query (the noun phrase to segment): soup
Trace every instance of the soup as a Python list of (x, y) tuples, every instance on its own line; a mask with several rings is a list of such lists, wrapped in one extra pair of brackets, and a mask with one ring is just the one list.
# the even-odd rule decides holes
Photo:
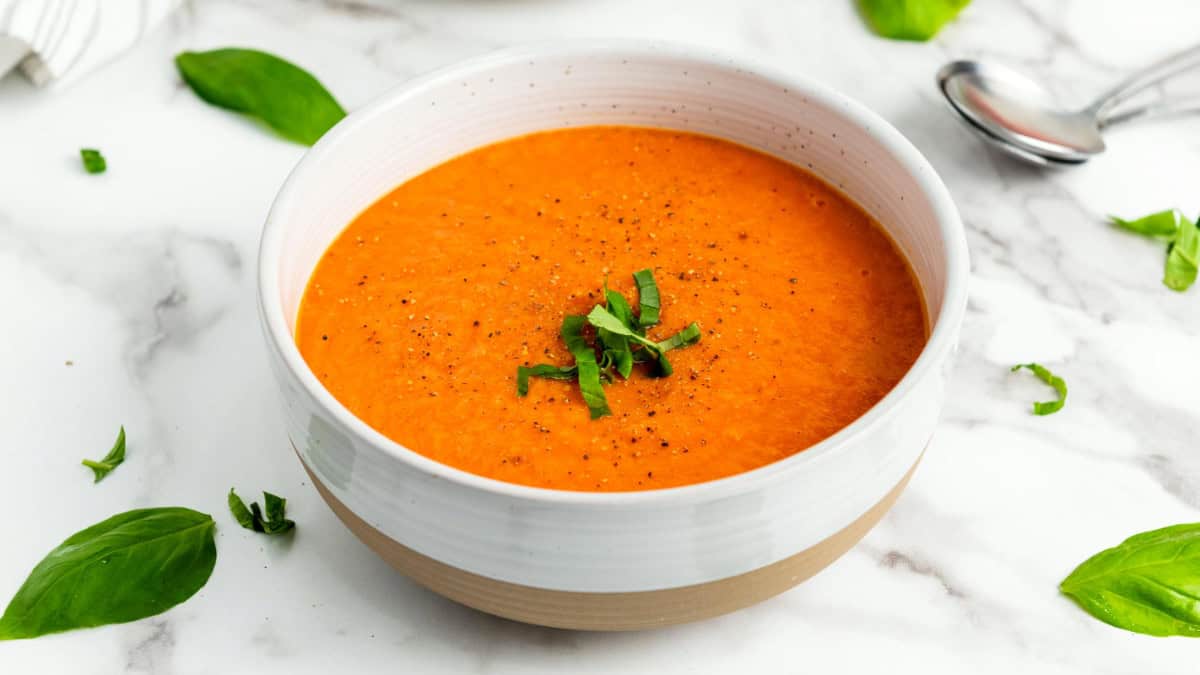
[[(646, 490), (698, 483), (758, 468), (802, 451), (857, 419), (891, 390), (915, 361), (927, 338), (925, 310), (910, 267), (882, 229), (856, 205), (814, 176), (786, 162), (720, 139), (680, 132), (636, 127), (588, 127), (535, 133), (476, 149), (408, 180), (365, 210), (337, 237), (318, 263), (302, 298), (295, 339), (308, 365), (332, 395), (371, 427), (417, 453), (474, 474), (531, 486), (584, 491)], [(604, 281), (637, 306), (633, 272), (652, 269), (660, 294), (660, 322), (646, 336), (661, 341), (695, 321), (702, 331), (699, 343), (669, 353), (673, 375), (650, 378), (647, 364), (603, 387), (612, 415), (592, 419), (576, 382), (533, 379), (525, 396), (516, 395), (517, 366), (574, 363), (558, 331), (565, 315), (585, 315), (603, 300)]]

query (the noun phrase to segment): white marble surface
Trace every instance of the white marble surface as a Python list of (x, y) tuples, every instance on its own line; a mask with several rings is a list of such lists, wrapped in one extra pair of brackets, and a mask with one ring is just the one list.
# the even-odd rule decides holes
[[(1052, 81), (1066, 103), (1079, 103), (1127, 69), (1195, 40), (1200, 7), (1190, 0), (1131, 3), (1121, 0), (980, 0), (930, 45), (892, 43), (869, 36), (847, 1), (448, 0), (303, 3), (249, 0), (190, 4), (130, 54), (65, 91), (47, 95), (11, 78), (0, 84), (0, 353), (0, 419), (6, 439), (0, 485), (0, 601), (9, 597), (40, 557), (70, 533), (121, 509), (178, 503), (214, 513), (219, 523), (217, 569), (202, 593), (162, 616), (134, 623), (0, 645), (0, 673), (569, 673), (895, 672), (976, 673), (1196, 673), (1200, 642), (1129, 635), (1092, 620), (1055, 592), (1058, 581), (1083, 558), (1137, 531), (1200, 518), (1200, 358), (1200, 289), (1177, 295), (1161, 286), (1162, 248), (1106, 227), (1103, 213), (1137, 214), (1173, 205), (1200, 212), (1200, 118), (1113, 131), (1108, 155), (1084, 167), (1050, 174), (1023, 167), (985, 150), (943, 109), (932, 83), (935, 68), (952, 57), (989, 56), (1011, 61)], [(276, 51), (314, 71), (350, 109), (416, 73), (500, 46), (534, 39), (617, 36), (666, 38), (700, 43), (817, 76), (876, 109), (908, 135), (942, 174), (962, 210), (973, 255), (972, 297), (950, 404), (923, 466), (893, 512), (852, 552), (818, 577), (768, 603), (706, 623), (638, 634), (581, 634), (522, 626), (473, 612), (431, 595), (393, 572), (338, 524), (289, 454), (265, 361), (253, 300), (254, 257), (260, 225), (277, 186), (304, 151), (236, 117), (207, 107), (179, 83), (170, 59), (180, 49), (240, 45)], [(247, 494), (266, 488), (286, 496), (299, 530), (293, 542), (273, 541), (239, 529), (226, 517), (225, 492), (233, 484)], [(1028, 374), (1010, 375), (1005, 366), (1030, 359), (1049, 364), (1069, 379), (1072, 397), (1060, 415), (1037, 419), (1026, 406), (1046, 393)], [(99, 486), (77, 461), (104, 453), (121, 422), (130, 430), (129, 460)], [(111, 169), (101, 177), (81, 172), (77, 148), (102, 147)]]

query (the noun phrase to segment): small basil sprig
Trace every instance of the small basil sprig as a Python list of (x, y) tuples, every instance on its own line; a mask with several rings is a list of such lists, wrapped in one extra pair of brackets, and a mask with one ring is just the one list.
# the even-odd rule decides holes
[(897, 40), (928, 41), (947, 23), (955, 18), (961, 10), (969, 4), (970, 0), (858, 0), (859, 9), (871, 29), (880, 36)]
[(306, 145), (312, 145), (330, 128), (346, 115), (345, 110), (315, 77), (291, 63), (268, 53), (250, 49), (225, 48), (204, 52), (183, 52), (176, 56), (175, 63), (183, 79), (200, 98), (213, 105), (249, 115), (262, 121), (285, 138)]
[(211, 516), (187, 508), (167, 507), (132, 510), (109, 518), (69, 537), (38, 563), (8, 605), (0, 621), (0, 640), (23, 639), (72, 629), (127, 622), (159, 614), (189, 598), (207, 583), (215, 564), (214, 522)]
[[(603, 389), (603, 384), (613, 382), (617, 376), (629, 378), (635, 363), (652, 362), (656, 365), (650, 372), (651, 376), (664, 377), (672, 374), (673, 368), (665, 352), (696, 344), (701, 338), (700, 328), (695, 322), (660, 343), (645, 337), (645, 328), (656, 324), (660, 321), (661, 299), (652, 271), (648, 269), (633, 274), (639, 295), (639, 313), (635, 315), (630, 304), (623, 296), (604, 285), (605, 306), (596, 305), (587, 316), (569, 315), (564, 318), (560, 333), (575, 361), (570, 367), (545, 364), (517, 367), (517, 396), (527, 396), (530, 377), (558, 380), (577, 380), (584, 400), (593, 419), (611, 414)], [(594, 327), (598, 345), (589, 343), (583, 331), (588, 324)]]
[(94, 473), (94, 483), (98, 482), (124, 461), (126, 450), (126, 437), (124, 429), (121, 425), (116, 441), (106, 456), (100, 460), (82, 459), (82, 465), (91, 469)]
[(529, 367), (523, 366), (518, 366), (517, 384), (518, 396), (524, 396), (528, 393), (529, 383), (529, 378), (533, 376), (545, 379), (567, 381), (577, 380), (578, 366), (554, 366), (547, 363)]
[(1053, 388), (1059, 396), (1057, 401), (1033, 402), (1033, 414), (1041, 416), (1047, 415), (1057, 412), (1063, 407), (1067, 394), (1067, 386), (1064, 380), (1039, 364), (1035, 363), (1013, 365), (1010, 372), (1015, 372), (1021, 369), (1027, 369), (1034, 373), (1038, 378)]
[(1172, 526), (1134, 535), (1117, 546), (1096, 554), (1078, 566), (1060, 585), (1060, 590), (1095, 618), (1122, 629), (1155, 636), (1174, 635), (1200, 637), (1200, 545), (1200, 522)]
[(98, 174), (106, 172), (106, 160), (98, 149), (80, 149), (81, 160), (86, 172), (90, 174)]
[(1131, 220), (1110, 216), (1112, 222), (1122, 228), (1131, 232), (1163, 241), (1167, 243), (1167, 256), (1164, 271), (1163, 284), (1175, 291), (1184, 291), (1195, 283), (1200, 265), (1200, 235), (1197, 225), (1177, 210), (1172, 209), (1154, 213), (1137, 219)]
[(242, 500), (231, 487), (227, 499), (228, 505), (234, 517), (242, 527), (261, 533), (272, 535), (284, 534), (294, 529), (295, 522), (285, 517), (286, 500), (271, 493), (264, 491), (265, 514), (257, 502), (252, 502), (248, 508)]

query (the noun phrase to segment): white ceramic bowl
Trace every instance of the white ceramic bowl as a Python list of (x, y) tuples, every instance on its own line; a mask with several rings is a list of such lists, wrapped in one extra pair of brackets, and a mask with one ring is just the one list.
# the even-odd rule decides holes
[[(726, 59), (685, 47), (606, 42), (532, 47), (502, 51), (410, 81), (339, 123), (301, 161), (278, 194), (265, 225), (260, 254), (260, 304), (271, 361), (285, 403), (288, 435), (324, 496), (355, 532), (399, 568), (436, 591), (490, 612), (537, 623), (580, 628), (633, 628), (691, 620), (735, 609), (781, 591), (822, 568), (855, 543), (890, 506), (922, 454), (939, 416), (951, 357), (966, 300), (968, 261), (962, 225), (944, 185), (921, 154), (887, 122), (857, 103), (806, 77), (743, 68)], [(360, 211), (406, 179), (478, 146), (537, 130), (597, 124), (642, 125), (686, 130), (723, 137), (807, 168), (844, 192), (882, 223), (905, 253), (919, 279), (932, 322), (930, 340), (911, 370), (886, 397), (850, 426), (801, 453), (741, 475), (690, 486), (642, 492), (584, 493), (534, 488), (491, 480), (437, 463), (380, 435), (337, 402), (306, 366), (292, 338), (298, 304), (312, 269), (330, 242)]]

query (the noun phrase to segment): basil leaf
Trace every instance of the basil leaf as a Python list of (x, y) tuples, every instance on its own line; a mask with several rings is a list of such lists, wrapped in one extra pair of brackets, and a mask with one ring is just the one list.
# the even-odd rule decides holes
[(1077, 567), (1060, 585), (1059, 589), (1095, 618), (1122, 629), (1157, 636), (1178, 635), (1200, 637), (1200, 522), (1172, 526), (1139, 534), (1127, 539), (1119, 545), (1096, 554)]
[(568, 315), (563, 318), (560, 333), (575, 361), (577, 369), (577, 376), (582, 396), (589, 409), (591, 419), (596, 419), (611, 414), (600, 380), (600, 371), (596, 359), (595, 349), (583, 338), (583, 328), (587, 321), (585, 317), (577, 315)]
[(1200, 259), (1200, 231), (1195, 224), (1185, 217), (1180, 216), (1179, 230), (1173, 243), (1169, 248), (1164, 272), (1163, 284), (1175, 291), (1183, 291), (1190, 287), (1197, 279), (1198, 263)]
[(961, 10), (969, 4), (970, 0), (858, 0), (858, 6), (867, 23), (876, 34), (890, 39), (917, 41), (928, 41), (947, 23), (955, 18)]
[(235, 493), (234, 488), (231, 488), (227, 497), (227, 502), (231, 512), (239, 524), (246, 529), (256, 529), (253, 516), (242, 499)]
[(637, 287), (639, 296), (639, 310), (638, 325), (643, 328), (658, 324), (661, 306), (660, 294), (651, 270), (645, 269), (632, 274)]
[(264, 491), (264, 498), (266, 517), (263, 523), (265, 530), (268, 534), (282, 534), (294, 529), (295, 522), (285, 517), (286, 499), (280, 497), (271, 493)]
[(210, 516), (184, 507), (137, 509), (119, 514), (72, 535), (38, 563), (10, 602), (0, 620), (0, 640), (23, 639), (66, 630), (132, 621), (161, 613), (189, 598), (207, 583), (215, 564), (214, 522)]
[(701, 332), (697, 323), (694, 322), (668, 339), (658, 343), (658, 347), (660, 351), (664, 352), (693, 345), (699, 342), (701, 338)]
[(1059, 399), (1055, 401), (1033, 403), (1033, 413), (1040, 416), (1055, 413), (1063, 407), (1067, 394), (1067, 387), (1064, 380), (1060, 377), (1056, 376), (1043, 366), (1035, 363), (1014, 365), (1011, 369), (1012, 373), (1023, 368), (1033, 372), (1037, 377), (1050, 386), (1057, 392)]
[(1173, 240), (1179, 228), (1179, 216), (1177, 210), (1171, 209), (1151, 214), (1134, 220), (1127, 220), (1114, 216), (1110, 216), (1110, 220), (1115, 224), (1124, 229), (1134, 233), (1146, 236), (1168, 240)]
[(232, 487), (228, 496), (228, 502), (231, 512), (242, 527), (261, 533), (272, 535), (285, 533), (295, 528), (295, 522), (285, 517), (286, 500), (271, 493), (264, 491), (264, 502), (266, 506), (266, 514), (257, 502), (252, 502), (248, 509), (242, 499), (236, 495)]
[(653, 376), (660, 377), (669, 376), (673, 371), (672, 366), (657, 343), (642, 336), (627, 327), (615, 316), (597, 304), (587, 316), (587, 321), (597, 328), (609, 331), (626, 337), (642, 345), (647, 349), (657, 362), (657, 368)]
[(252, 529), (256, 532), (265, 533), (265, 530), (263, 514), (260, 505), (256, 502), (251, 502), (250, 507), (252, 518)]
[(540, 364), (531, 367), (519, 366), (517, 370), (517, 388), (518, 396), (524, 396), (528, 394), (530, 376), (546, 379), (569, 381), (577, 380), (577, 366), (556, 366), (549, 364)]
[(112, 448), (102, 460), (92, 460), (86, 459), (82, 460), (82, 465), (92, 469), (94, 473), (94, 483), (98, 482), (124, 461), (126, 449), (126, 439), (124, 427), (121, 426), (116, 440)]
[(90, 174), (99, 174), (106, 172), (106, 160), (98, 149), (80, 149), (82, 163), (86, 172)]
[[(611, 363), (601, 363), (601, 368), (606, 370), (610, 365), (615, 365), (618, 373), (626, 379), (631, 375), (634, 362), (633, 354), (627, 337), (604, 329), (598, 329), (597, 334), (602, 344), (607, 348), (603, 356), (610, 359)], [(636, 331), (635, 319), (631, 307), (621, 294), (610, 290), (605, 283), (604, 290), (608, 310), (627, 327)]]
[(287, 139), (311, 146), (347, 113), (315, 77), (302, 69), (273, 55), (256, 50), (228, 48), (204, 52), (182, 52), (175, 57), (175, 63), (183, 79), (200, 98), (213, 105), (249, 115), (260, 120)]

